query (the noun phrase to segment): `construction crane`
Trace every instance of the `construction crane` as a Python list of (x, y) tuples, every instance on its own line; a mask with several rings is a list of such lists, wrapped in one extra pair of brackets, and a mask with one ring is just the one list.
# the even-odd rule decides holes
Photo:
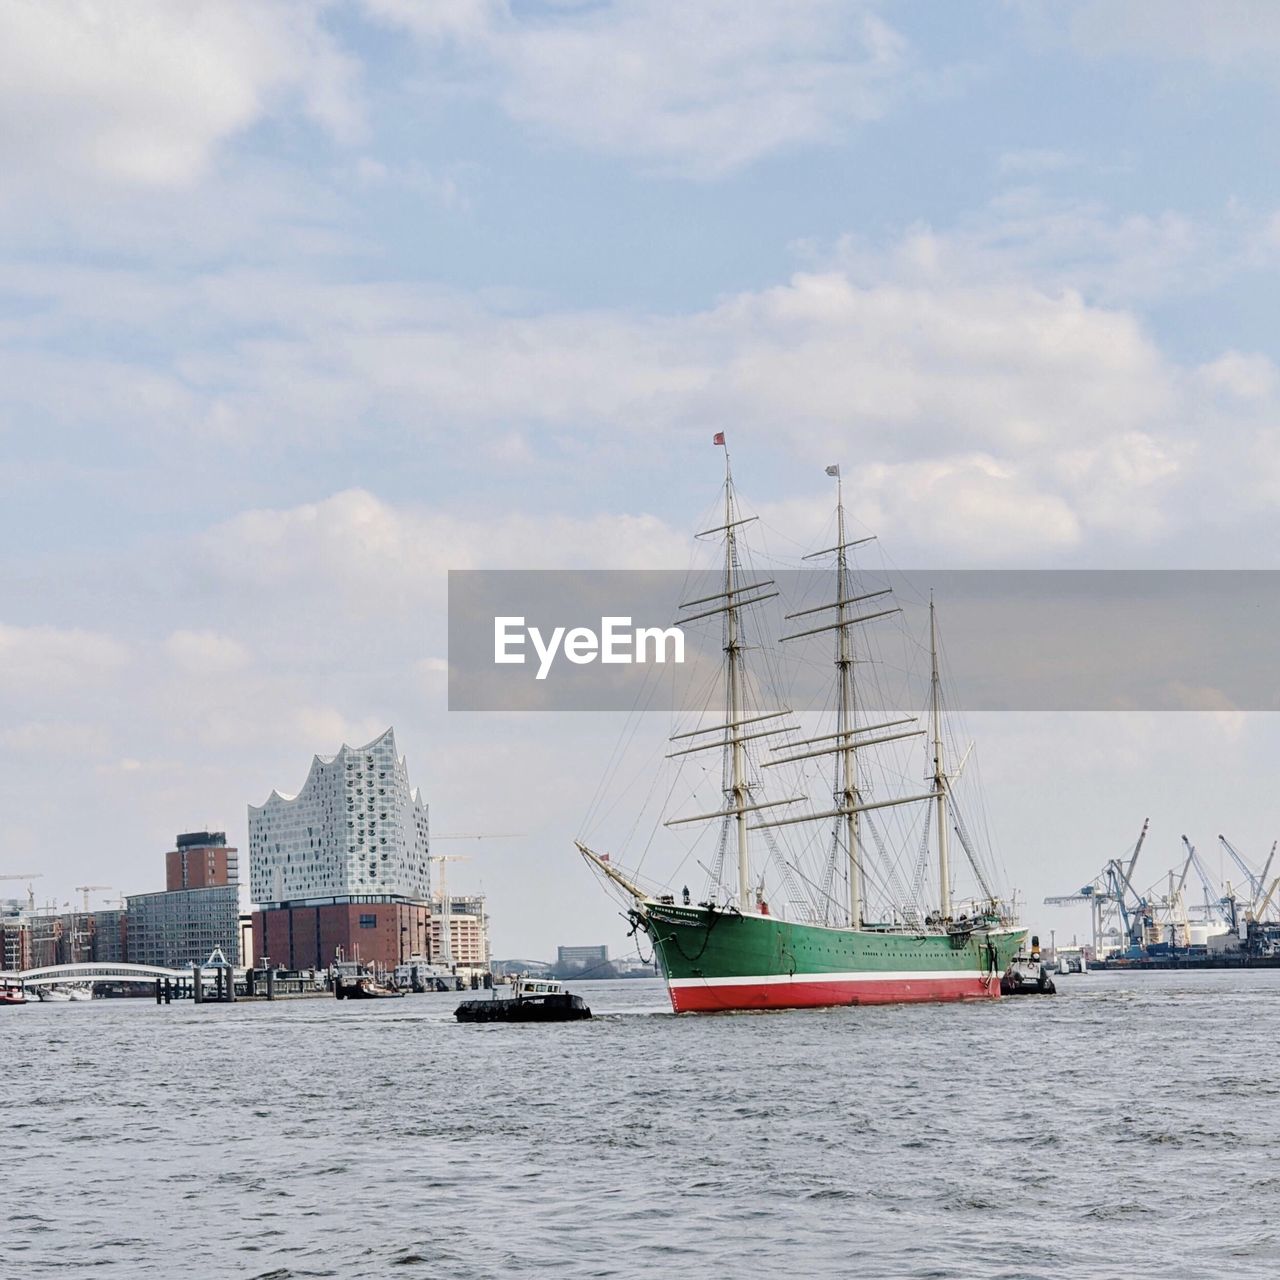
[(105, 892), (114, 890), (115, 886), (97, 885), (84, 885), (80, 886), (76, 886), (76, 891), (83, 893), (83, 913), (87, 915), (90, 910), (89, 897), (90, 891), (101, 891)]
[(42, 873), (17, 873), (0, 875), (0, 881), (8, 881), (15, 880), (28, 882), (28, 912), (34, 912), (35, 908), (34, 888), (32, 883), (35, 879), (42, 878)]
[(454, 840), (473, 840), (515, 838), (521, 837), (526, 833), (444, 833), (430, 835), (431, 841)]
[(453, 961), (451, 930), (451, 904), (447, 889), (446, 864), (453, 861), (471, 860), (469, 855), (429, 855), (428, 861), (440, 863), (439, 889), (441, 904), (440, 921), (441, 925), (440, 934), (441, 936), (439, 962), (452, 969)]
[[(441, 941), (439, 961), (449, 967), (453, 965), (451, 926), (451, 901), (447, 892), (446, 864), (451, 861), (471, 860), (469, 855), (429, 855), (428, 861), (440, 863), (439, 891), (441, 902)], [(432, 834), (431, 841), (476, 840), (518, 838), (525, 833), (471, 833)]]

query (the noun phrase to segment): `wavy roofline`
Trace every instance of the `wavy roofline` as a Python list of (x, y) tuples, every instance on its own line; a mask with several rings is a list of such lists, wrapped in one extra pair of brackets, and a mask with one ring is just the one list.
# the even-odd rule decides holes
[[(305, 793), (319, 769), (330, 768), (345, 757), (357, 755), (367, 752), (390, 738), (397, 765), (404, 768), (407, 779), (407, 758), (395, 750), (394, 725), (389, 727), (366, 744), (355, 746), (343, 742), (338, 752), (330, 756), (314, 755), (305, 780), (298, 793), (289, 794), (273, 789), (265, 801), (261, 805), (248, 804), (250, 812), (260, 812), (271, 806), (273, 802), (287, 805), (295, 803)], [(411, 800), (415, 805), (424, 806), (420, 787), (410, 787)]]

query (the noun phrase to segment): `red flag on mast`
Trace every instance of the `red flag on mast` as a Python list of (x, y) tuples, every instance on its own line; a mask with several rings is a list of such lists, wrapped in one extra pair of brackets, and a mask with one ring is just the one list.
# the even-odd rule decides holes
[(725, 436), (724, 432), (716, 432), (713, 437), (713, 445), (721, 446), (725, 445)]

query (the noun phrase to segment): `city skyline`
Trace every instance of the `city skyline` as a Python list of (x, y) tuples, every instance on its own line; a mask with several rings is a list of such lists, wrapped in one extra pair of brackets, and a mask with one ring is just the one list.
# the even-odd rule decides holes
[[(1280, 19), (1265, 2), (898, 5), (815, 0), (779, 7), (672, 3), (283, 3), (196, 5), (188, 22), (163, 3), (137, 5), (128, 31), (104, 32), (81, 5), (11, 5), (0, 92), (20, 128), (4, 133), (0, 450), (0, 791), (7, 819), (0, 874), (40, 867), (45, 887), (118, 881), (141, 892), (173, 831), (215, 827), (247, 850), (246, 804), (301, 780), (299, 763), (395, 727), (441, 832), (523, 833), (479, 847), (457, 887), (488, 894), (496, 953), (541, 955), (575, 939), (626, 954), (625, 928), (572, 849), (622, 718), (448, 713), (445, 700), (445, 575), (450, 568), (683, 568), (722, 478), (712, 433), (727, 432), (742, 495), (773, 538), (810, 546), (831, 511), (826, 465), (841, 463), (852, 518), (906, 568), (1270, 568), (1280, 480), (1280, 356), (1273, 322), (1280, 212), (1270, 181)], [(1189, 684), (1183, 713), (973, 714), (994, 840), (1038, 927), (1085, 934), (1086, 914), (1040, 908), (1040, 898), (1080, 887), (1151, 818), (1151, 875), (1177, 861), (1183, 831), (1207, 846), (1220, 831), (1259, 860), (1280, 830), (1266, 800), (1275, 717), (1239, 711), (1219, 689)]]

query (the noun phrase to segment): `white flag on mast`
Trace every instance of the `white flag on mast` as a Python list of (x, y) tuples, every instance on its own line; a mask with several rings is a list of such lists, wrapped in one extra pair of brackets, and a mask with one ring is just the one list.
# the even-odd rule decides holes
[(838, 478), (840, 477), (840, 468), (838, 464), (826, 466), (826, 476)]

